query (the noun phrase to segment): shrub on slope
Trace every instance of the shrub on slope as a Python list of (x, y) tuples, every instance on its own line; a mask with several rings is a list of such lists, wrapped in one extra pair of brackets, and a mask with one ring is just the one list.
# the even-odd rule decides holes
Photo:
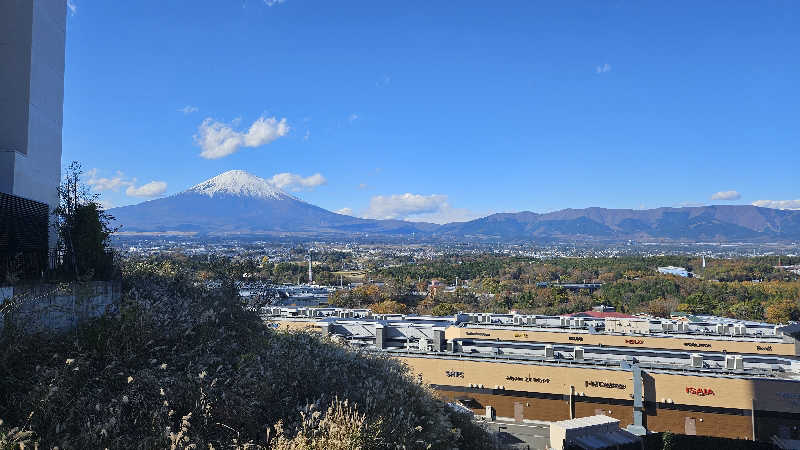
[(489, 435), (433, 397), (431, 390), (413, 380), (403, 365), (380, 354), (357, 352), (309, 334), (271, 332), (255, 314), (243, 310), (230, 284), (213, 292), (192, 284), (182, 271), (168, 263), (156, 264), (139, 263), (124, 267), (124, 301), (117, 316), (95, 321), (63, 336), (36, 336), (4, 335), (0, 341), (0, 416), (8, 425), (28, 431), (44, 446), (66, 448), (232, 448), (489, 448), (494, 445)]

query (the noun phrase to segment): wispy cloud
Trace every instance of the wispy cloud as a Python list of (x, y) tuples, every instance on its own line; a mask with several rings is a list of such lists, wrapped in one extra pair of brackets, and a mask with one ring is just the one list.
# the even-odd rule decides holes
[(683, 202), (678, 204), (677, 203), (676, 207), (698, 207), (705, 206), (705, 204), (700, 202)]
[(154, 197), (163, 194), (167, 188), (167, 183), (163, 181), (152, 181), (136, 188), (137, 178), (127, 178), (122, 171), (116, 171), (114, 176), (110, 177), (98, 177), (98, 168), (93, 168), (87, 172), (88, 179), (87, 184), (96, 192), (119, 192), (124, 186), (126, 195), (136, 197)]
[(307, 129), (303, 137), (303, 141), (308, 141), (310, 138), (310, 131), (308, 130)]
[(198, 128), (198, 132), (194, 137), (196, 144), (202, 148), (201, 157), (208, 159), (218, 159), (233, 154), (241, 147), (258, 147), (272, 142), (279, 138), (287, 135), (290, 129), (285, 118), (279, 120), (274, 117), (266, 118), (262, 116), (251, 125), (247, 132), (237, 131), (233, 127), (237, 125), (238, 121), (228, 124), (216, 121), (207, 117)]
[(118, 192), (121, 187), (126, 187), (135, 183), (135, 179), (127, 179), (122, 171), (117, 171), (113, 177), (99, 177), (98, 174), (99, 171), (96, 167), (87, 172), (88, 180), (86, 181), (93, 191), (98, 192), (113, 191)]
[(264, 2), (267, 6), (271, 7), (275, 5), (280, 4), (285, 2), (285, 0), (264, 0)]
[(162, 181), (152, 181), (138, 187), (131, 185), (126, 190), (126, 195), (134, 197), (154, 197), (162, 195), (167, 190), (167, 183)]
[(763, 207), (768, 208), (779, 209), (800, 210), (800, 199), (796, 199), (794, 200), (759, 200), (752, 203), (755, 206)]
[(607, 63), (604, 63), (603, 65), (597, 66), (595, 70), (597, 74), (601, 74), (606, 73), (611, 71), (612, 69), (611, 65)]
[(177, 111), (181, 112), (187, 115), (199, 111), (199, 108), (195, 106), (187, 105), (182, 108), (178, 109)]
[(71, 15), (75, 15), (77, 11), (77, 6), (74, 1), (75, 0), (67, 0), (67, 6), (69, 10)]
[(351, 208), (346, 207), (335, 211), (333, 211), (339, 214), (350, 216), (354, 216), (354, 212)]
[(461, 208), (454, 208), (448, 202), (448, 196), (440, 194), (423, 195), (419, 194), (406, 193), (383, 196), (375, 196), (371, 198), (368, 208), (363, 214), (364, 218), (387, 219), (400, 219), (412, 221), (422, 221), (438, 223), (472, 220), (483, 215)]
[(715, 200), (732, 201), (738, 200), (741, 198), (741, 194), (733, 189), (728, 191), (723, 191), (717, 192), (711, 195), (711, 200)]
[(364, 190), (369, 188), (369, 185), (366, 183), (361, 183), (356, 187), (360, 190)]
[(353, 113), (348, 116), (348, 122), (352, 123), (359, 119), (359, 118), (358, 114), (354, 113)]
[(276, 174), (267, 181), (282, 189), (290, 190), (295, 192), (311, 190), (321, 185), (328, 184), (326, 179), (322, 174), (317, 173), (307, 177), (303, 177), (289, 172)]
[(388, 75), (384, 74), (376, 83), (377, 88), (378, 87), (384, 87), (388, 86), (391, 82), (391, 77)]

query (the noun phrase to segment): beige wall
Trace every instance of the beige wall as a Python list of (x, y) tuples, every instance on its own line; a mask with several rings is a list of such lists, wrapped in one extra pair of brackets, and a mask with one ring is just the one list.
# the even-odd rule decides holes
[(688, 338), (641, 336), (631, 335), (595, 334), (523, 330), (491, 329), (448, 327), (446, 331), (447, 340), (458, 338), (484, 339), (493, 340), (569, 344), (578, 346), (583, 345), (667, 349), (695, 352), (717, 352), (785, 355), (792, 356), (796, 354), (794, 343), (762, 343), (726, 340), (715, 340), (700, 336)]
[[(489, 390), (501, 385), (510, 390), (556, 394), (569, 394), (572, 385), (579, 396), (631, 400), (633, 392), (631, 373), (623, 370), (598, 369), (563, 366), (549, 366), (503, 362), (411, 357), (401, 357), (413, 373), (422, 375), (423, 381), (432, 384), (467, 387), (471, 384), (481, 384)], [(660, 402), (664, 399), (670, 399), (674, 404), (751, 410), (756, 399), (756, 410), (796, 413), (800, 413), (800, 381), (706, 377), (676, 374), (644, 373), (645, 401)]]

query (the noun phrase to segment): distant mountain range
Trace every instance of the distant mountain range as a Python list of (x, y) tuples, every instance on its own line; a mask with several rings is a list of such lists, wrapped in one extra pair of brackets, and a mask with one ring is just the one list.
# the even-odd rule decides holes
[(172, 196), (110, 210), (125, 234), (148, 233), (185, 233), (219, 235), (285, 235), (319, 237), (400, 237), (433, 240), (503, 241), (604, 240), (644, 240), (738, 242), (745, 241), (800, 241), (800, 211), (770, 209), (747, 205), (731, 205), (639, 210), (593, 208), (564, 210), (542, 214), (527, 212), (495, 214), (471, 221), (441, 225), (408, 221), (363, 219), (335, 213), (305, 202), (283, 191), (262, 178), (239, 170), (226, 172)]

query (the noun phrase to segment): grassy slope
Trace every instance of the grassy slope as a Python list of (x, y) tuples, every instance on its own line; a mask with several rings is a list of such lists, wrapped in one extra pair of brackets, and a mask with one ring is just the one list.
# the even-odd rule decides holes
[[(141, 265), (125, 268), (124, 301), (119, 315), (92, 322), (65, 336), (21, 336), (10, 334), (0, 338), (0, 413), (7, 435), (9, 426), (33, 432), (32, 438), (46, 447), (75, 448), (183, 448), (195, 443), (200, 448), (280, 447), (284, 448), (485, 448), (493, 446), (488, 434), (435, 399), (430, 389), (415, 382), (400, 363), (378, 355), (359, 353), (304, 333), (276, 333), (267, 329), (255, 315), (243, 310), (229, 290), (210, 292), (192, 285), (179, 268), (164, 264), (156, 266)], [(11, 439), (0, 431), (0, 445)]]

